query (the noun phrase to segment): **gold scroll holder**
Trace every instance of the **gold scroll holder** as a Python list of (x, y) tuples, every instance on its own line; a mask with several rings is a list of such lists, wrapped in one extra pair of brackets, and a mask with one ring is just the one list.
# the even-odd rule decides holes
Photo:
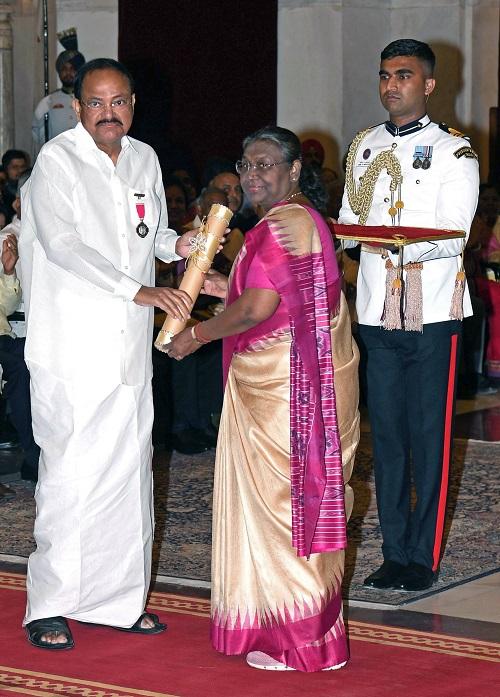
[[(220, 204), (213, 204), (207, 216), (203, 221), (198, 233), (191, 241), (191, 249), (187, 262), (186, 270), (180, 285), (180, 289), (186, 292), (191, 298), (194, 305), (202, 287), (205, 275), (211, 267), (216, 253), (233, 214), (229, 208)], [(168, 315), (167, 316), (154, 344), (159, 351), (166, 352), (167, 348), (173, 337), (185, 328), (187, 321), (177, 320)]]

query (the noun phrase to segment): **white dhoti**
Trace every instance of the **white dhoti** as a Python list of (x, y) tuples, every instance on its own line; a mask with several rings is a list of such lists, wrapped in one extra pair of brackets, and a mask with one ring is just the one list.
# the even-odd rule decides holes
[(29, 558), (27, 583), (28, 597), (25, 623), (45, 617), (60, 616), (89, 622), (128, 627), (134, 624), (143, 611), (150, 582), (152, 541), (154, 524), (152, 498), (152, 451), (151, 436), (153, 411), (150, 381), (144, 386), (107, 386), (93, 382), (78, 385), (61, 380), (36, 364), (31, 363), (33, 435), (41, 448), (39, 479), (35, 495), (37, 511), (34, 533), (37, 549)]

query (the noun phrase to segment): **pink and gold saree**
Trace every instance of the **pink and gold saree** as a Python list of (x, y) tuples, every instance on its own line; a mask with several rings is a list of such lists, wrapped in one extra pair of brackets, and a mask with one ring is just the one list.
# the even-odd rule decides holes
[(249, 331), (224, 340), (226, 383), (215, 470), (212, 570), (212, 644), (224, 654), (244, 654), (257, 649), (299, 671), (315, 671), (344, 662), (349, 657), (342, 615), (341, 589), (346, 541), (346, 520), (352, 507), (352, 493), (348, 485), (359, 435), (357, 372), (358, 354), (352, 340), (347, 306), (340, 290), (340, 278), (330, 233), (319, 214), (303, 205), (277, 205), (247, 235), (231, 276), (227, 304), (233, 302), (247, 287), (272, 288), (281, 295), (280, 306), (270, 318)]

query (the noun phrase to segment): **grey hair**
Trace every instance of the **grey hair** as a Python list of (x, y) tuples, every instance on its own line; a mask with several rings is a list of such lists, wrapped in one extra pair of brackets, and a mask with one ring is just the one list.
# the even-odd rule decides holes
[(280, 149), (285, 160), (290, 164), (296, 160), (302, 160), (300, 139), (292, 131), (278, 126), (268, 125), (256, 131), (245, 138), (242, 144), (244, 150), (254, 142), (264, 140), (269, 141), (277, 145)]

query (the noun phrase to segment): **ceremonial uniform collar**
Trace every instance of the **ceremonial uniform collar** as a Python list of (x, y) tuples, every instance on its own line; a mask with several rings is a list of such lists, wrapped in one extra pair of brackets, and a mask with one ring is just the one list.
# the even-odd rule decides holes
[(424, 116), (417, 120), (411, 122), (399, 127), (394, 124), (390, 121), (385, 121), (385, 127), (388, 132), (393, 136), (402, 136), (409, 135), (418, 131), (422, 129), (430, 123), (430, 119), (426, 113)]

